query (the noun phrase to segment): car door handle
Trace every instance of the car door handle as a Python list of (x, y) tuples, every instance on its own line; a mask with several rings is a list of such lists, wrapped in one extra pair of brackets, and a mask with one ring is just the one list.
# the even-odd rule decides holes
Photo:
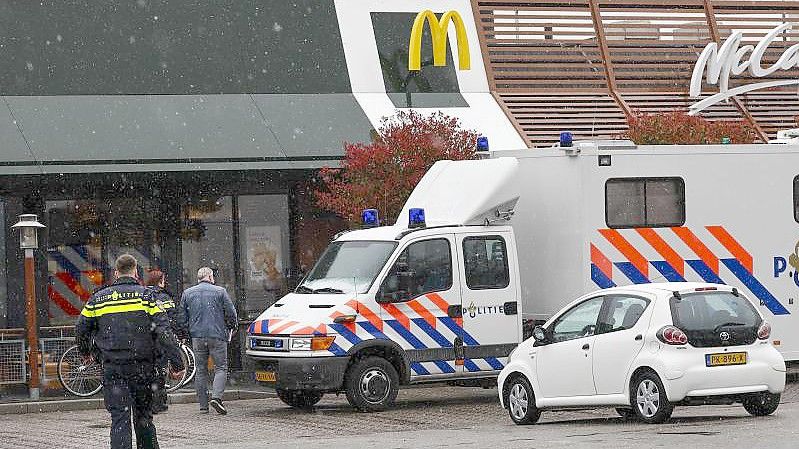
[(635, 341), (638, 341), (642, 340), (642, 336), (643, 335), (639, 334), (635, 337)]
[(588, 350), (590, 347), (588, 343), (587, 343), (582, 346), (583, 351), (584, 350)]

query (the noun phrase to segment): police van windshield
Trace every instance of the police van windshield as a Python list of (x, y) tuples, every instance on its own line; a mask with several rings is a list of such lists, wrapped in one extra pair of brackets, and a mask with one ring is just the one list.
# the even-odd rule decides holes
[(347, 293), (365, 293), (371, 286), (386, 261), (397, 245), (397, 242), (367, 241), (348, 241), (344, 242), (335, 242), (329, 245), (326, 250), (304, 281), (294, 292), (301, 294), (326, 293), (338, 294)]

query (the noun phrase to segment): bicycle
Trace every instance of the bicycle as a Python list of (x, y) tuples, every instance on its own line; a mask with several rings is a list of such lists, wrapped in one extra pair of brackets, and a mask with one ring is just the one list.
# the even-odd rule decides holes
[[(80, 353), (77, 345), (73, 345), (64, 352), (59, 361), (58, 368), (58, 374), (59, 380), (66, 391), (75, 396), (82, 397), (90, 397), (98, 393), (102, 390), (103, 369), (98, 357), (94, 356), (87, 362)], [(192, 381), (196, 373), (195, 357), (191, 348), (182, 341), (180, 347), (182, 359), (186, 368), (182, 377), (176, 381), (168, 377), (166, 384), (166, 389), (168, 393), (174, 392)]]

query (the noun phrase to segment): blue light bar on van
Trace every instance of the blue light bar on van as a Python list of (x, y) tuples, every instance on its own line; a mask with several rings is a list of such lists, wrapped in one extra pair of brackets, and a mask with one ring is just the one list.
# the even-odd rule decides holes
[(379, 218), (377, 209), (365, 209), (362, 213), (362, 221), (363, 227), (367, 227), (367, 228), (379, 226)]
[(480, 136), (479, 138), (478, 136), (476, 143), (476, 147), (477, 151), (488, 151), (489, 149), (489, 145), (488, 138), (484, 136)]
[(571, 147), (573, 143), (573, 136), (571, 132), (561, 132), (560, 135), (560, 147)]
[(409, 208), (409, 228), (422, 228), (426, 226), (425, 217), (425, 212), (423, 208)]

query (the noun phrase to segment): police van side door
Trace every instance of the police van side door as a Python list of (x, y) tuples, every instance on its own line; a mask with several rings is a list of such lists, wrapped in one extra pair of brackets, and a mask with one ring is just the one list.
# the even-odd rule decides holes
[(376, 300), (380, 307), (380, 317), (384, 324), (382, 334), (404, 349), (410, 366), (410, 376), (412, 380), (458, 376), (462, 371), (457, 362), (456, 347), (460, 339), (461, 329), (449, 315), (451, 310), (461, 310), (460, 279), (457, 273), (458, 262), (455, 253), (455, 235), (449, 234), (421, 237), (409, 242), (400, 251), (378, 289)]
[(464, 372), (475, 372), (501, 370), (507, 363), (507, 357), (521, 340), (521, 318), (519, 312), (517, 271), (510, 266), (510, 261), (516, 260), (511, 232), (492, 232), (483, 234), (460, 234), (456, 236), (461, 285), (464, 356), (463, 364)]

